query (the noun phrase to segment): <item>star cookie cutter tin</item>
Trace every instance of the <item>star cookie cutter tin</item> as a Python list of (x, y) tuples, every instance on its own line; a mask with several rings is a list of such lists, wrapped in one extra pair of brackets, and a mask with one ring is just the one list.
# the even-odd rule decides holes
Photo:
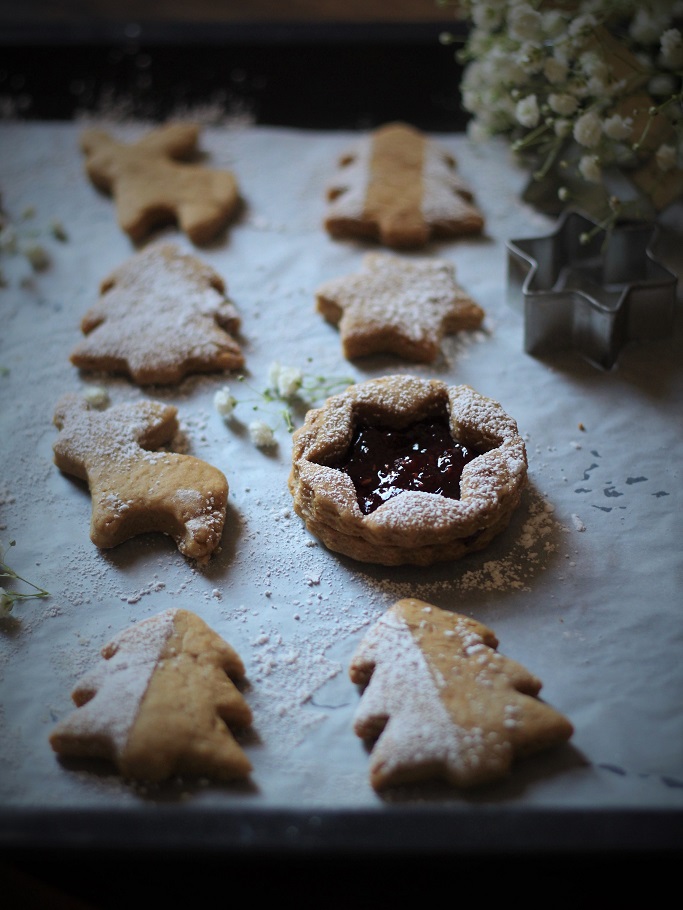
[(524, 313), (524, 349), (529, 354), (539, 356), (572, 348), (590, 362), (606, 370), (613, 368), (624, 345), (631, 341), (659, 339), (666, 336), (672, 329), (675, 309), (677, 277), (654, 257), (651, 250), (659, 231), (654, 225), (638, 223), (617, 225), (609, 233), (578, 211), (568, 210), (560, 216), (556, 228), (548, 236), (508, 241), (508, 303)]

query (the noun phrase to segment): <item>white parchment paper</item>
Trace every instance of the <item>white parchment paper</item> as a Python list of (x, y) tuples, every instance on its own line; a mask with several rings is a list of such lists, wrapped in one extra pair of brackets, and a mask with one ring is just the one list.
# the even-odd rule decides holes
[[(52, 263), (34, 274), (21, 255), (2, 252), (6, 284), (0, 293), (0, 536), (13, 569), (49, 590), (50, 598), (16, 605), (11, 619), (0, 621), (0, 806), (13, 809), (138, 808), (161, 801), (234, 813), (243, 808), (386, 809), (386, 802), (549, 809), (676, 808), (683, 806), (683, 626), (680, 469), (683, 386), (680, 327), (665, 341), (630, 344), (609, 373), (568, 352), (543, 362), (523, 353), (523, 317), (506, 302), (506, 240), (546, 234), (554, 224), (519, 201), (527, 174), (514, 166), (504, 145), (471, 146), (463, 136), (438, 136), (455, 155), (487, 219), (486, 236), (434, 245), (424, 253), (453, 261), (459, 280), (488, 313), (484, 330), (445, 339), (442, 360), (420, 367), (385, 356), (350, 364), (342, 356), (337, 330), (315, 312), (314, 291), (323, 280), (357, 271), (366, 246), (329, 239), (322, 228), (325, 186), (352, 135), (254, 127), (206, 127), (200, 140), (209, 165), (234, 170), (247, 205), (239, 221), (210, 247), (195, 251), (222, 275), (242, 319), (247, 384), (225, 376), (190, 377), (178, 387), (138, 389), (125, 379), (81, 375), (69, 362), (83, 312), (96, 301), (100, 281), (135, 251), (117, 225), (112, 200), (96, 191), (84, 175), (78, 124), (6, 123), (0, 126), (0, 189), (4, 209), (17, 222), (29, 206)], [(421, 570), (363, 566), (330, 552), (310, 536), (293, 511), (286, 483), (290, 465), (290, 437), (284, 424), (276, 426), (277, 448), (262, 452), (251, 443), (245, 426), (255, 416), (276, 422), (273, 411), (252, 412), (254, 391), (265, 388), (273, 360), (327, 377), (367, 378), (400, 371), (468, 384), (499, 401), (517, 421), (528, 447), (530, 485), (509, 529), (486, 550), (461, 561)], [(476, 794), (408, 791), (380, 798), (367, 782), (368, 753), (351, 728), (360, 694), (348, 679), (348, 661), (365, 630), (396, 598), (411, 595), (474, 617), (495, 630), (501, 652), (525, 665), (543, 681), (542, 697), (569, 717), (576, 730), (569, 746), (520, 763), (510, 779)], [(248, 786), (182, 781), (155, 792), (127, 784), (112, 770), (60, 763), (47, 743), (51, 727), (71, 710), (70, 691), (110, 637), (130, 624), (173, 606), (194, 610), (239, 651), (246, 665), (254, 728), (240, 739), (255, 769)], [(82, 391), (93, 383), (105, 385), (113, 402), (149, 397), (178, 405), (185, 449), (224, 470), (231, 487), (223, 547), (206, 569), (188, 562), (168, 539), (151, 534), (102, 553), (89, 540), (90, 497), (84, 486), (59, 472), (52, 460), (54, 404), (65, 391)], [(226, 423), (212, 406), (214, 391), (227, 382), (240, 400), (233, 423)], [(121, 139), (138, 138), (147, 127), (129, 124), (111, 127)], [(666, 234), (661, 253), (675, 269), (678, 243)], [(193, 248), (175, 228), (154, 234)], [(49, 236), (53, 218), (65, 226), (66, 241)]]

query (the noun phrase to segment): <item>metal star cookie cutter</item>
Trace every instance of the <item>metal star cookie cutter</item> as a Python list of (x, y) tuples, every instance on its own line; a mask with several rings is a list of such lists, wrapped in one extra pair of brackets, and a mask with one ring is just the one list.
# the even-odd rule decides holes
[(651, 250), (658, 233), (657, 226), (642, 223), (617, 225), (608, 233), (587, 217), (574, 210), (567, 210), (560, 216), (556, 228), (548, 236), (508, 241), (508, 302), (524, 314), (524, 348), (527, 353), (538, 356), (572, 348), (590, 362), (606, 370), (613, 368), (624, 345), (630, 341), (662, 338), (671, 331), (674, 317), (677, 277), (654, 257)]

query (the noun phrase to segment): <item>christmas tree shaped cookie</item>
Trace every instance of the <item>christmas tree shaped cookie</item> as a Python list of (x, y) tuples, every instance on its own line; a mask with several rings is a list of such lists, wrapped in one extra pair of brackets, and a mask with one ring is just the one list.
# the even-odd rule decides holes
[(472, 192), (457, 171), (457, 162), (451, 154), (421, 131), (408, 124), (397, 122), (383, 125), (363, 137), (340, 157), (335, 178), (327, 192), (328, 205), (324, 225), (331, 237), (373, 240), (393, 249), (424, 247), (430, 240), (480, 234), (484, 226), (484, 218), (474, 203)]
[(399, 600), (371, 629), (354, 656), (349, 670), (352, 681), (365, 687), (355, 719), (356, 735), (374, 743), (371, 756), (370, 779), (376, 789), (438, 777), (458, 787), (471, 787), (506, 776), (515, 759), (564, 742), (572, 735), (573, 727), (564, 716), (537, 698), (542, 683), (522, 666), (497, 652), (495, 633), (478, 622), (415, 599)]
[(152, 130), (135, 143), (129, 145), (116, 140), (106, 131), (95, 128), (85, 130), (81, 137), (81, 147), (86, 156), (86, 172), (96, 187), (114, 196), (119, 225), (136, 243), (145, 239), (152, 229), (175, 221), (195, 244), (206, 245), (233, 219), (241, 204), (236, 178), (230, 171), (207, 168), (190, 160), (196, 156), (199, 136), (198, 125), (190, 123), (169, 123)]
[(234, 306), (226, 297), (224, 280), (210, 267), (192, 255), (185, 254), (173, 244), (164, 243), (153, 246), (133, 256), (108, 276), (101, 284), (99, 302), (88, 310), (80, 324), (85, 337), (70, 354), (71, 363), (83, 370), (96, 370), (127, 375), (138, 385), (177, 383), (189, 374), (236, 369), (244, 364), (243, 354), (233, 335), (240, 328), (240, 319)]
[(236, 686), (246, 674), (238, 653), (193, 612), (173, 608), (124, 630), (102, 649), (100, 663), (79, 681), (71, 696), (77, 707), (50, 734), (50, 745), (59, 756), (107, 759), (115, 764), (125, 778), (155, 782), (180, 774), (204, 775), (223, 780), (244, 778), (251, 772), (251, 764), (228, 727), (245, 728), (252, 722), (251, 710)]

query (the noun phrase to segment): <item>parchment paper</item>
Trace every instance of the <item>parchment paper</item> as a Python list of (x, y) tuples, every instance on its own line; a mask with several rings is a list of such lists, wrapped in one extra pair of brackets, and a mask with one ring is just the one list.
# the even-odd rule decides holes
[[(485, 806), (510, 810), (680, 810), (683, 805), (683, 694), (680, 452), (683, 379), (679, 328), (665, 341), (630, 344), (612, 372), (602, 372), (570, 351), (544, 361), (523, 353), (523, 317), (506, 303), (506, 240), (546, 234), (554, 224), (519, 201), (528, 174), (516, 167), (504, 145), (472, 146), (462, 134), (437, 137), (456, 157), (488, 221), (485, 237), (433, 244), (425, 253), (455, 262), (458, 279), (487, 312), (484, 330), (445, 339), (442, 358), (432, 366), (415, 366), (387, 356), (348, 363), (341, 354), (338, 331), (315, 312), (314, 291), (323, 280), (357, 271), (367, 245), (330, 240), (322, 228), (325, 187), (353, 134), (253, 127), (206, 127), (200, 140), (208, 164), (234, 170), (247, 205), (239, 221), (211, 246), (194, 251), (222, 275), (241, 318), (247, 383), (226, 375), (188, 378), (179, 387), (139, 389), (125, 379), (80, 375), (67, 358), (80, 337), (79, 318), (96, 301), (100, 281), (135, 251), (116, 223), (113, 202), (88, 183), (78, 147), (79, 123), (6, 123), (0, 126), (0, 188), (4, 209), (18, 223), (28, 206), (52, 263), (34, 274), (22, 256), (2, 252), (6, 286), (0, 290), (0, 539), (13, 569), (50, 591), (50, 598), (17, 604), (10, 619), (0, 621), (0, 805), (4, 810), (152, 810), (161, 803), (179, 806), (188, 816), (206, 809), (230, 815), (246, 810), (388, 810), (389, 804), (480, 811)], [(275, 450), (256, 449), (247, 432), (256, 391), (264, 389), (273, 360), (315, 375), (361, 379), (402, 371), (467, 384), (502, 403), (527, 440), (530, 485), (509, 529), (486, 550), (461, 561), (420, 570), (361, 565), (328, 551), (309, 534), (293, 510), (286, 483), (290, 465), (290, 435), (280, 422)], [(501, 652), (525, 665), (543, 681), (542, 697), (569, 717), (576, 730), (568, 746), (519, 763), (509, 779), (471, 795), (443, 787), (410, 789), (380, 797), (368, 783), (368, 752), (351, 728), (360, 693), (348, 680), (348, 661), (365, 631), (395, 599), (409, 594), (477, 618), (496, 631)], [(228, 786), (185, 780), (155, 790), (127, 784), (112, 769), (60, 762), (47, 743), (51, 727), (71, 710), (70, 691), (113, 634), (172, 605), (194, 610), (237, 649), (246, 664), (254, 728), (240, 739), (255, 769), (249, 784)], [(178, 405), (185, 449), (224, 470), (231, 487), (223, 548), (205, 569), (186, 561), (168, 538), (152, 534), (101, 552), (89, 540), (90, 498), (84, 485), (60, 473), (52, 461), (54, 407), (62, 393), (104, 384), (114, 402), (149, 397)], [(228, 424), (213, 407), (213, 392), (227, 382), (241, 402)], [(665, 261), (677, 270), (678, 239), (665, 231), (659, 248)], [(121, 139), (138, 138), (147, 124), (112, 125)], [(167, 237), (192, 250), (184, 236), (171, 226), (151, 238)], [(49, 235), (53, 218), (65, 226), (66, 241)], [(277, 410), (255, 414), (276, 423)]]

